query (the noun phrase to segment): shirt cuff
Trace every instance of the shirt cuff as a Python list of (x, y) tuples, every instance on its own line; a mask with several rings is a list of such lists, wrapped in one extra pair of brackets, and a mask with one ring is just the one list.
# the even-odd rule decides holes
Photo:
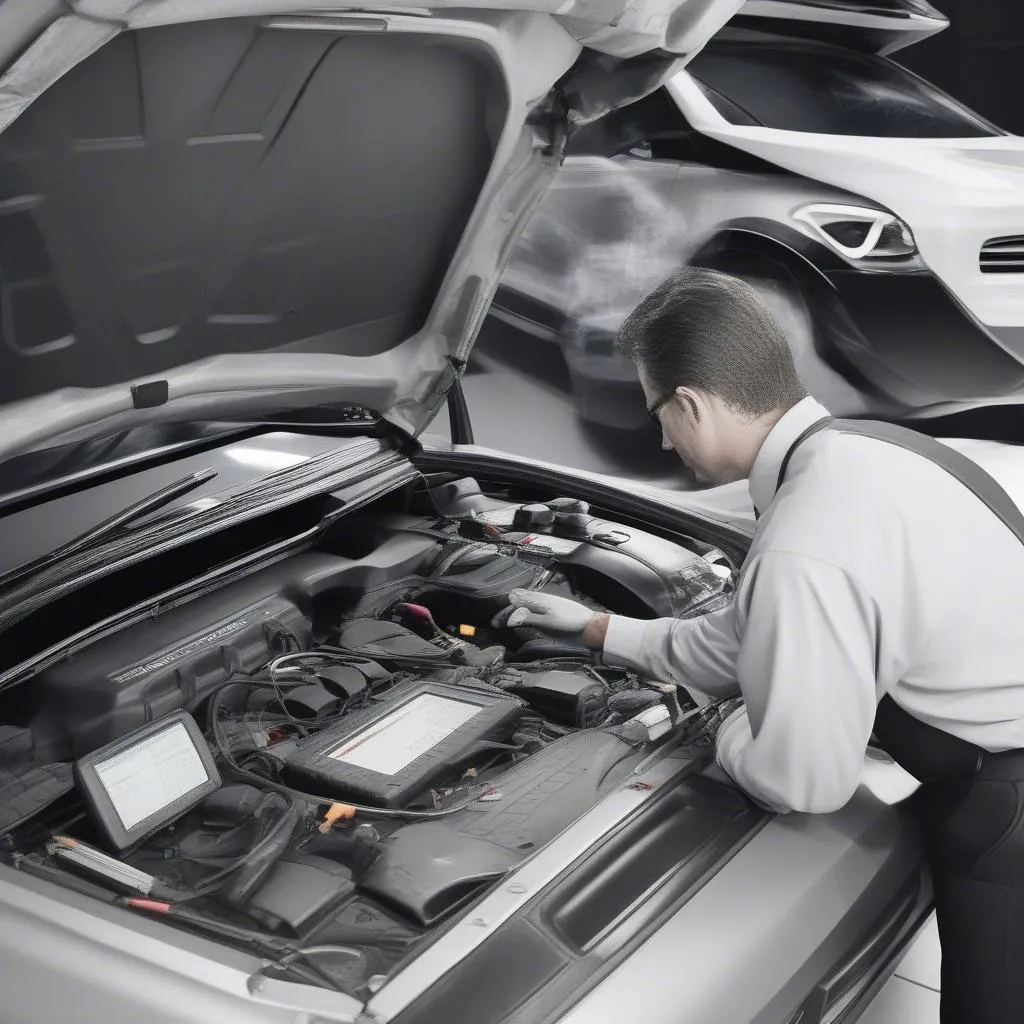
[(602, 651), (602, 658), (609, 664), (641, 671), (640, 657), (644, 646), (644, 638), (648, 621), (615, 615), (610, 615)]
[(784, 813), (786, 809), (774, 806), (759, 796), (752, 793), (738, 778), (731, 766), (740, 753), (753, 739), (745, 705), (734, 711), (723, 723), (716, 736), (716, 763), (745, 794), (749, 800), (764, 810), (774, 813)]

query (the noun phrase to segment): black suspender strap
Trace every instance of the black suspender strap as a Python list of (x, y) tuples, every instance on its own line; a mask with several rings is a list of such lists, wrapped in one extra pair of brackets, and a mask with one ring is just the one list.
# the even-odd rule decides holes
[[(975, 494), (1014, 534), (1024, 545), (1024, 516), (1013, 500), (991, 475), (960, 452), (916, 431), (883, 422), (832, 419), (826, 417), (805, 430), (789, 448), (780, 469), (777, 488), (782, 486), (791, 458), (800, 445), (811, 436), (825, 429), (872, 438), (916, 453), (944, 470)], [(985, 752), (982, 748), (919, 720), (886, 695), (878, 705), (874, 725), (874, 734), (889, 754), (905, 769), (923, 783), (972, 774), (980, 768)]]
[[(799, 446), (811, 436), (831, 426), (835, 421), (830, 417), (825, 417), (810, 426), (800, 434), (787, 451), (780, 467), (776, 485), (776, 493), (782, 485), (792, 456)], [(755, 521), (760, 518), (761, 511), (754, 506)]]
[(780, 489), (783, 483), (792, 457), (796, 451), (807, 439), (825, 429), (831, 428), (837, 421), (830, 417), (826, 417), (813, 424), (802, 432), (791, 445), (787, 451), (781, 464), (776, 485), (776, 492)]

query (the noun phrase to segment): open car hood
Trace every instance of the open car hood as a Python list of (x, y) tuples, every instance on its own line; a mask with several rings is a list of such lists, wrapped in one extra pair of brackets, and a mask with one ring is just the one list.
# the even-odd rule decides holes
[(468, 354), (511, 246), (557, 169), (568, 129), (653, 90), (727, 21), (741, 0), (486, 0), (472, 10), (434, 1), (413, 9), (383, 0), (358, 9), (333, 2), (274, 0), (72, 0), (68, 3), (4, 4), (0, 12), (0, 458), (76, 439), (172, 419), (235, 418), (325, 403), (367, 406), (410, 434), (418, 434), (438, 411)]

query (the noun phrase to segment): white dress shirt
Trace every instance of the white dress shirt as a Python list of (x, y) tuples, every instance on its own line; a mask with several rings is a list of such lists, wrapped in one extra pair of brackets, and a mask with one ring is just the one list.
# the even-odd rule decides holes
[(717, 763), (756, 800), (777, 811), (825, 812), (843, 807), (858, 787), (878, 701), (886, 694), (918, 718), (991, 751), (1024, 747), (1024, 547), (994, 513), (950, 474), (918, 455), (879, 440), (824, 430), (808, 438), (793, 455), (783, 487), (776, 493), (777, 477), (787, 450), (805, 429), (829, 413), (810, 397), (791, 408), (768, 434), (748, 479), (752, 502), (762, 513), (730, 607), (694, 620), (611, 618), (604, 647), (605, 660), (718, 697), (742, 692), (746, 705), (723, 725), (717, 740)]

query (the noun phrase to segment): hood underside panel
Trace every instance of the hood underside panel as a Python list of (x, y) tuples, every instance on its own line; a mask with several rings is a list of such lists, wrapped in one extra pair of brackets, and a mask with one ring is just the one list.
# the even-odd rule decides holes
[(437, 0), (412, 10), (393, 0), (357, 8), (328, 0), (236, 0), (72, 0), (26, 20), (23, 5), (0, 4), (0, 459), (155, 424), (256, 420), (321, 404), (368, 406), (406, 434), (418, 435), (440, 410), (469, 353), (513, 243), (557, 171), (568, 128), (651, 92), (725, 24), (743, 0), (572, 0), (483, 0), (471, 10)]
[(154, 374), (211, 355), (286, 349), (316, 352), (316, 336), (332, 332), (332, 351), (362, 356), (385, 352), (421, 328), (488, 174), (505, 114), (502, 77), (480, 48), (425, 36), (276, 30), (245, 21), (220, 21), (125, 32), (65, 76), (0, 137), (0, 286), (3, 291), (0, 401), (12, 401), (59, 387), (100, 385)]

